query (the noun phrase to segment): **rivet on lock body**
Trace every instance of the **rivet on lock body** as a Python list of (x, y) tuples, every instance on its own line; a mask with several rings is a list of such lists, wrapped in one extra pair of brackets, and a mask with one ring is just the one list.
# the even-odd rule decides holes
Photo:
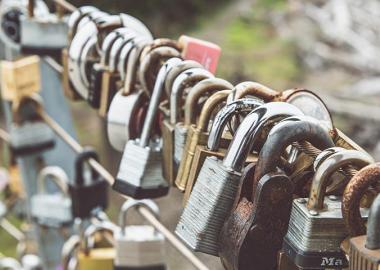
[(108, 205), (108, 184), (95, 170), (86, 167), (86, 163), (90, 158), (98, 160), (98, 155), (93, 149), (86, 149), (76, 157), (75, 164), (75, 182), (69, 185), (69, 191), (72, 201), (72, 211), (74, 217), (85, 218), (89, 218), (93, 210), (98, 208), (105, 210)]
[(140, 207), (145, 207), (151, 211), (159, 219), (159, 208), (152, 200), (142, 200), (138, 201), (134, 200), (129, 200), (123, 204), (120, 212), (119, 221), (120, 228), (115, 232), (116, 250), (116, 254), (114, 266), (114, 270), (131, 270), (136, 269), (163, 270), (167, 269), (165, 259), (166, 261), (166, 249), (164, 236), (153, 227), (149, 225), (127, 225), (127, 213), (131, 208)]
[(155, 118), (157, 114), (160, 98), (163, 92), (163, 87), (167, 73), (170, 69), (181, 61), (179, 58), (172, 58), (166, 62), (160, 70), (152, 95), (140, 139), (134, 140), (129, 140), (126, 144), (116, 181), (113, 187), (116, 191), (120, 192), (138, 199), (160, 197), (167, 194), (169, 187), (162, 175), (162, 166), (161, 139), (158, 137), (154, 138), (152, 130)]
[(334, 172), (348, 164), (361, 168), (373, 162), (372, 158), (363, 152), (336, 147), (326, 150), (319, 155), (328, 155), (321, 159), (317, 158), (314, 165), (315, 172), (309, 197), (308, 199), (297, 199), (293, 201), (293, 204), (288, 231), (284, 239), (283, 250), (298, 267), (302, 269), (308, 269), (343, 268), (348, 266), (346, 258), (343, 252), (340, 248), (340, 244), (348, 234), (346, 231), (341, 209), (341, 199), (338, 197), (325, 197), (326, 189), (329, 183), (330, 178)]
[[(38, 190), (36, 194), (31, 197), (31, 216), (36, 219), (39, 224), (51, 227), (59, 227), (70, 224), (73, 219), (71, 209), (71, 200), (68, 193), (68, 178), (65, 172), (59, 167), (47, 167), (42, 169), (38, 176), (37, 182), (38, 186)], [(46, 193), (46, 184), (48, 179), (51, 179), (59, 188), (59, 192), (53, 193), (52, 194)]]
[[(199, 172), (206, 158), (210, 156), (214, 156), (221, 160), (224, 157), (227, 147), (223, 147), (223, 143), (221, 143), (222, 136), (229, 121), (233, 117), (239, 114), (245, 114), (250, 112), (259, 106), (263, 104), (261, 101), (254, 99), (239, 99), (224, 106), (216, 115), (213, 122), (208, 136), (207, 145), (198, 144), (196, 148), (192, 165), (192, 169), (190, 170), (186, 187), (184, 198), (184, 202), (186, 202), (190, 196), (192, 190), (196, 180), (198, 178)], [(256, 156), (250, 155), (247, 159), (247, 163), (256, 161)]]
[[(240, 193), (240, 200), (236, 202), (231, 213), (224, 224), (220, 237), (220, 256), (224, 265), (228, 269), (250, 269), (253, 264), (259, 269), (267, 270), (275, 268), (276, 264), (277, 252), (281, 249), (282, 241), (287, 229), (290, 213), (293, 189), (293, 183), (281, 167), (281, 159), (285, 149), (294, 141), (301, 139), (309, 141), (317, 147), (323, 149), (334, 145), (329, 135), (319, 124), (307, 117), (299, 115), (295, 117), (301, 121), (285, 121), (290, 118), (289, 116), (272, 128), (260, 152), (253, 177), (249, 179), (243, 179), (243, 188)], [(287, 106), (295, 107), (288, 103)]]
[(200, 171), (198, 178), (185, 208), (176, 229), (176, 233), (194, 250), (214, 255), (218, 255), (219, 245), (219, 234), (226, 219), (232, 207), (233, 203), (241, 178), (241, 173), (248, 154), (251, 152), (258, 137), (263, 136), (263, 129), (269, 124), (289, 116), (302, 114), (297, 108), (289, 104), (277, 102), (262, 105), (253, 111), (243, 120), (231, 142), (223, 161), (219, 160), (215, 157), (207, 157)]
[(23, 97), (20, 101), (14, 101), (12, 105), (13, 117), (14, 122), (11, 124), (10, 131), (10, 147), (13, 153), (17, 156), (23, 156), (41, 153), (54, 147), (55, 145), (55, 135), (51, 129), (41, 118), (39, 114), (43, 110), (41, 98), (37, 95)]

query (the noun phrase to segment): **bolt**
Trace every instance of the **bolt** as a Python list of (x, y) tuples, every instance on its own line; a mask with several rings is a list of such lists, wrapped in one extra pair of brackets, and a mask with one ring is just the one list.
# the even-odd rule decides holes
[(317, 216), (320, 214), (315, 210), (309, 210), (309, 214), (312, 216)]

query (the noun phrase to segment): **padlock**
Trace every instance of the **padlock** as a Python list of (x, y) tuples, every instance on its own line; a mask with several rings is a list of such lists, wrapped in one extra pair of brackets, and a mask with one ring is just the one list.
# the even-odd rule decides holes
[[(223, 160), (218, 160), (215, 156), (207, 157), (200, 171), (199, 175), (189, 199), (176, 228), (176, 234), (186, 242), (192, 249), (213, 255), (218, 255), (218, 238), (224, 222), (231, 209), (240, 181), (242, 168), (248, 155), (254, 147), (254, 144), (259, 136), (263, 136), (263, 128), (270, 123), (285, 117), (295, 115), (302, 115), (302, 112), (295, 107), (289, 104), (278, 102), (274, 102), (262, 105), (250, 113), (239, 127), (233, 139)], [(229, 91), (224, 94), (228, 95)]]
[(75, 182), (69, 184), (69, 191), (72, 202), (72, 209), (73, 217), (84, 218), (89, 218), (93, 210), (97, 208), (104, 210), (108, 207), (108, 183), (93, 169), (86, 168), (86, 163), (90, 158), (98, 160), (98, 154), (92, 149), (85, 149), (76, 157), (75, 164)]
[[(31, 16), (24, 16), (20, 17), (21, 41), (20, 40), (22, 53), (33, 54), (39, 54), (44, 55), (46, 54), (57, 53), (68, 45), (68, 26), (66, 22), (56, 14), (50, 14), (43, 16), (34, 17), (34, 10), (33, 8)], [(29, 5), (33, 2), (32, 6), (34, 6), (34, 0), (28, 0)]]
[(115, 232), (114, 227), (109, 225), (109, 223), (102, 223), (96, 225), (92, 224), (85, 230), (82, 242), (83, 242), (81, 250), (78, 252), (77, 265), (75, 269), (79, 270), (100, 269), (105, 270), (109, 270), (113, 269), (113, 267), (115, 256), (115, 250), (113, 246), (114, 243), (105, 247), (96, 247), (96, 241), (95, 236), (100, 233), (106, 236), (113, 237)]
[[(161, 131), (163, 139), (163, 166), (164, 178), (170, 183), (174, 183), (177, 168), (177, 164), (174, 160), (174, 133), (176, 121), (180, 117), (175, 115), (179, 109), (176, 106), (182, 98), (182, 94), (184, 90), (185, 86), (181, 86), (181, 82), (184, 81), (188, 78), (190, 82), (193, 78), (193, 84), (209, 77), (213, 77), (213, 75), (207, 71), (201, 68), (188, 68), (195, 65), (195, 63), (184, 61), (175, 67), (173, 67), (166, 77), (165, 86), (166, 93), (169, 98), (169, 115), (166, 115), (161, 125)], [(167, 86), (175, 83), (167, 83), (172, 80), (177, 82), (176, 88), (170, 88), (169, 92)], [(178, 70), (185, 70), (181, 73), (177, 74)], [(178, 75), (177, 77), (173, 77), (173, 73)], [(187, 71), (187, 75), (183, 74)], [(181, 78), (178, 77), (182, 74)], [(173, 100), (171, 99), (173, 94)]]
[[(207, 93), (210, 95), (215, 92), (221, 90), (228, 90), (233, 88), (232, 84), (222, 79), (216, 78), (212, 78), (208, 79), (205, 79), (195, 84), (189, 92), (185, 102), (184, 111), (185, 116), (183, 120), (176, 123), (175, 127), (174, 136), (174, 158), (177, 163), (181, 160), (183, 151), (187, 136), (188, 130), (190, 125), (196, 123), (195, 115), (199, 99)], [(176, 105), (180, 107), (180, 104)], [(191, 122), (192, 118), (194, 120)]]
[(21, 264), (15, 259), (10, 257), (6, 257), (4, 258), (0, 258), (0, 269), (11, 270), (24, 270)]
[[(363, 269), (370, 270), (378, 270), (380, 265), (380, 241), (379, 237), (380, 223), (379, 225), (380, 217), (380, 196), (378, 194), (371, 207), (368, 219), (367, 231), (367, 235), (358, 236), (350, 239), (350, 270), (359, 270)], [(375, 167), (377, 182), (379, 178), (379, 164), (376, 164), (377, 168)], [(374, 173), (370, 176), (373, 177)]]
[(69, 41), (71, 41), (77, 31), (78, 25), (82, 18), (86, 16), (90, 13), (95, 11), (99, 11), (96, 7), (90, 6), (81, 6), (72, 12), (69, 17), (67, 24), (68, 24), (68, 37)]
[(331, 197), (325, 197), (326, 188), (329, 183), (330, 176), (340, 168), (348, 164), (354, 165), (360, 168), (373, 163), (373, 159), (368, 155), (359, 151), (345, 149), (337, 147), (331, 149), (327, 149), (318, 156), (314, 165), (315, 171), (309, 198), (307, 199), (302, 198), (294, 200), (291, 213), (288, 231), (284, 239), (282, 249), (300, 269), (312, 269), (343, 268), (349, 266), (344, 253), (340, 248), (340, 244), (348, 234), (342, 217), (341, 204), (340, 198), (335, 196)]
[(128, 200), (122, 206), (119, 217), (119, 221), (120, 229), (115, 232), (116, 249), (116, 253), (114, 267), (115, 270), (144, 269), (159, 270), (163, 270), (167, 269), (165, 260), (166, 254), (165, 240), (163, 235), (152, 226), (148, 225), (131, 225), (127, 226), (127, 213), (131, 208), (138, 207), (145, 207), (151, 211), (159, 219), (159, 208), (152, 200), (142, 200), (138, 201), (134, 200)]
[[(142, 131), (141, 136), (138, 140), (128, 140), (123, 155), (116, 181), (113, 187), (116, 191), (139, 199), (144, 198), (151, 198), (160, 197), (166, 195), (169, 189), (167, 184), (162, 177), (161, 154), (161, 139), (157, 137), (155, 141), (152, 135), (153, 122), (157, 114), (158, 107), (163, 90), (165, 79), (167, 74), (170, 69), (181, 61), (179, 58), (170, 58), (163, 66), (160, 70), (152, 95)], [(136, 159), (136, 154), (139, 157)]]
[[(318, 148), (323, 149), (334, 146), (333, 142), (328, 133), (314, 118), (299, 115), (286, 118), (271, 129), (265, 143), (260, 152), (253, 177), (242, 181), (249, 181), (243, 185), (249, 190), (242, 190), (245, 194), (240, 195), (240, 200), (234, 206), (222, 229), (219, 254), (226, 269), (250, 269), (250, 265), (255, 265), (259, 269), (275, 269), (277, 254), (282, 245), (282, 240), (287, 230), (291, 207), (293, 188), (293, 183), (281, 167), (281, 156), (286, 148), (294, 142), (300, 139), (308, 141)], [(293, 118), (299, 121), (289, 120)]]
[(43, 270), (43, 264), (42, 260), (38, 255), (32, 254), (26, 254), (21, 258), (21, 262), (23, 269), (24, 270)]
[[(195, 151), (192, 165), (192, 169), (190, 170), (186, 187), (184, 198), (184, 202), (187, 202), (188, 198), (189, 198), (195, 182), (198, 177), (201, 168), (207, 156), (214, 156), (221, 160), (224, 156), (227, 148), (220, 147), (223, 133), (228, 122), (231, 118), (237, 114), (250, 112), (259, 106), (263, 104), (261, 101), (254, 99), (248, 98), (246, 99), (240, 99), (228, 104), (219, 111), (215, 117), (208, 135), (207, 145), (198, 144)], [(256, 161), (257, 156), (252, 156), (251, 158), (247, 158), (247, 162), (252, 162)]]
[[(59, 227), (70, 224), (73, 219), (71, 208), (71, 200), (68, 194), (68, 178), (65, 172), (59, 167), (52, 166), (43, 168), (38, 175), (37, 183), (38, 185), (38, 190), (36, 194), (31, 197), (31, 216), (36, 219), (39, 224), (45, 225), (51, 227)], [(46, 188), (47, 180), (52, 180), (58, 186), (60, 191), (50, 194), (46, 192)]]
[(12, 106), (14, 122), (11, 124), (10, 131), (10, 148), (16, 156), (22, 156), (36, 154), (51, 149), (55, 144), (55, 137), (53, 132), (49, 126), (43, 121), (39, 115), (40, 111), (43, 110), (42, 105), (42, 101), (39, 96), (35, 95), (23, 98), (18, 102), (13, 102)]

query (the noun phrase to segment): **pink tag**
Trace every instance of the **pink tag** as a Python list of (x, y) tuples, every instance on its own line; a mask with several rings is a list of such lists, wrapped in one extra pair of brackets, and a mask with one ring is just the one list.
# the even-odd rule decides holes
[(193, 60), (198, 62), (203, 65), (206, 69), (215, 74), (217, 67), (218, 61), (221, 54), (221, 48), (217, 45), (213, 43), (191, 37), (183, 35), (179, 39), (179, 43), (183, 50), (182, 57), (187, 60)]

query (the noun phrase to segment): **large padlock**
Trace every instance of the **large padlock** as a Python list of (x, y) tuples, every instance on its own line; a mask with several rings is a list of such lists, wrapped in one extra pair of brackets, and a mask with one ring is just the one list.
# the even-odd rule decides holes
[(293, 188), (293, 183), (281, 167), (282, 155), (287, 147), (295, 141), (302, 139), (310, 142), (318, 148), (324, 149), (334, 145), (329, 135), (316, 120), (303, 116), (297, 116), (298, 121), (292, 120), (283, 120), (271, 129), (267, 139), (260, 152), (253, 177), (249, 179), (242, 179), (248, 183), (243, 183), (244, 187), (240, 194), (239, 202), (235, 202), (233, 209), (226, 221), (221, 232), (220, 255), (224, 266), (228, 269), (251, 269), (249, 265), (254, 265), (259, 269), (274, 269), (276, 265), (277, 252), (281, 249), (283, 238), (287, 230), (291, 207)]
[[(68, 45), (68, 25), (61, 17), (56, 14), (50, 14), (43, 16), (34, 17), (34, 9), (32, 9), (32, 13), (27, 16), (22, 16), (20, 21), (21, 35), (21, 48), (24, 53), (33, 53), (42, 54), (57, 53)], [(29, 5), (34, 6), (34, 0), (29, 0)]]
[(210, 120), (212, 117), (212, 113), (216, 110), (218, 106), (221, 106), (226, 99), (231, 90), (222, 90), (217, 92), (209, 97), (204, 105), (203, 105), (198, 123), (197, 125), (194, 124), (190, 126), (187, 137), (182, 156), (182, 159), (179, 165), (178, 172), (175, 180), (175, 184), (180, 191), (185, 191), (189, 173), (192, 168), (193, 159), (195, 152), (196, 146), (199, 144), (204, 144), (207, 139), (207, 133)]
[[(68, 193), (68, 178), (65, 172), (59, 167), (54, 167), (44, 167), (38, 175), (37, 183), (38, 185), (38, 190), (36, 194), (31, 197), (31, 216), (36, 219), (38, 223), (44, 225), (52, 227), (58, 227), (72, 223), (73, 218), (71, 208), (71, 200)], [(52, 180), (58, 187), (60, 191), (51, 194), (46, 192), (46, 188), (47, 180)]]
[[(200, 81), (207, 78), (211, 76), (212, 77), (211, 73), (201, 68), (192, 68), (197, 65), (192, 61), (184, 61), (171, 69), (168, 74), (165, 83), (165, 87), (166, 93), (169, 98), (169, 103), (168, 114), (164, 119), (161, 126), (161, 130), (163, 141), (162, 140), (163, 156), (163, 170), (165, 179), (170, 183), (174, 183), (176, 173), (177, 169), (177, 165), (174, 159), (174, 131), (176, 122), (179, 117), (175, 114), (178, 112), (177, 104), (179, 104), (178, 100), (182, 97), (178, 91), (182, 89), (183, 91), (185, 87), (181, 87), (180, 83), (182, 80), (177, 80), (180, 74), (187, 72), (188, 76), (182, 77), (183, 81), (187, 78), (196, 78)], [(175, 88), (178, 90), (172, 91), (172, 86), (175, 80), (179, 85)], [(180, 70), (182, 73), (178, 73)], [(175, 74), (178, 77), (174, 77)], [(173, 95), (173, 101), (171, 100)], [(170, 88), (168, 91), (168, 86)]]
[(114, 267), (115, 270), (143, 269), (160, 270), (166, 270), (166, 249), (164, 236), (152, 226), (148, 225), (131, 225), (127, 226), (127, 212), (134, 207), (145, 207), (151, 211), (159, 219), (159, 208), (152, 200), (129, 200), (123, 204), (120, 212), (119, 221), (120, 229), (115, 232), (116, 249), (116, 253)]
[(374, 162), (372, 157), (363, 152), (335, 147), (337, 148), (328, 149), (323, 152), (317, 157), (315, 165), (315, 172), (312, 183), (310, 194), (308, 199), (303, 198), (294, 200), (291, 213), (288, 231), (284, 239), (283, 246), (284, 251), (299, 268), (307, 269), (343, 268), (348, 266), (345, 254), (340, 248), (340, 244), (348, 234), (343, 220), (341, 208), (341, 200), (337, 197), (325, 197), (326, 188), (329, 184), (330, 178), (334, 172), (348, 164), (354, 165), (360, 168)]
[[(221, 160), (224, 156), (227, 148), (220, 147), (223, 133), (224, 132), (228, 122), (232, 117), (238, 114), (244, 114), (253, 110), (263, 104), (260, 100), (249, 98), (245, 99), (240, 99), (228, 104), (219, 111), (215, 117), (208, 135), (207, 145), (198, 144), (195, 151), (194, 158), (192, 165), (192, 168), (189, 174), (184, 197), (184, 202), (186, 202), (190, 196), (193, 187), (197, 178), (198, 178), (199, 172), (207, 156), (214, 156)], [(251, 158), (247, 158), (247, 162), (254, 162), (257, 157), (252, 155)]]
[(86, 163), (90, 158), (98, 160), (98, 155), (93, 149), (85, 149), (76, 157), (75, 164), (75, 182), (69, 184), (69, 191), (72, 202), (73, 217), (86, 218), (90, 217), (93, 210), (97, 208), (106, 209), (108, 205), (108, 184), (95, 170), (87, 168)]
[[(189, 92), (185, 102), (184, 111), (185, 116), (183, 120), (176, 123), (175, 127), (174, 136), (174, 158), (178, 164), (181, 159), (184, 147), (186, 142), (188, 130), (190, 125), (196, 123), (195, 115), (198, 113), (197, 108), (200, 107), (198, 103), (202, 96), (207, 98), (206, 94), (210, 95), (215, 92), (221, 90), (228, 90), (233, 88), (232, 84), (222, 79), (216, 78), (211, 78), (209, 79), (205, 79), (195, 84)], [(180, 107), (180, 104), (176, 105)]]
[(128, 140), (123, 155), (116, 181), (113, 188), (121, 193), (126, 194), (138, 199), (145, 198), (151, 198), (163, 196), (167, 194), (169, 187), (162, 177), (162, 171), (161, 138), (154, 139), (152, 130), (154, 122), (153, 122), (156, 117), (161, 96), (163, 92), (163, 87), (167, 73), (170, 69), (181, 61), (179, 58), (171, 58), (164, 64), (160, 70), (152, 95), (142, 131), (141, 136), (138, 140)]
[(55, 137), (51, 128), (44, 122), (42, 120), (39, 113), (43, 110), (41, 97), (34, 95), (28, 97), (24, 97), (18, 102), (14, 102), (12, 106), (14, 122), (11, 124), (10, 131), (10, 146), (13, 152), (17, 156), (21, 156), (39, 153), (50, 149), (55, 146)]
[[(350, 270), (360, 270), (364, 269), (369, 270), (378, 270), (380, 265), (380, 240), (379, 236), (380, 224), (380, 195), (378, 195), (374, 201), (371, 207), (368, 219), (367, 231), (367, 235), (358, 236), (350, 239)], [(380, 176), (379, 171), (379, 164), (376, 164), (374, 170), (377, 170), (376, 177), (377, 182)], [(375, 176), (375, 174), (372, 174), (371, 177)]]
[(194, 250), (214, 255), (218, 255), (218, 248), (219, 234), (226, 219), (232, 207), (234, 200), (240, 181), (242, 169), (248, 155), (255, 147), (258, 137), (263, 136), (263, 128), (274, 122), (289, 116), (296, 115), (302, 115), (302, 112), (292, 105), (285, 103), (277, 102), (273, 102), (262, 105), (253, 111), (243, 120), (230, 144), (227, 152), (223, 160), (218, 160), (215, 156), (207, 157), (200, 171), (199, 175), (189, 199), (176, 228), (176, 233)]
[[(75, 269), (80, 270), (84, 270), (95, 269), (109, 270), (113, 269), (115, 254), (114, 241), (113, 236), (115, 232), (114, 227), (109, 225), (109, 223), (101, 223), (96, 225), (92, 224), (86, 228), (81, 242), (83, 242), (80, 250), (77, 255), (77, 265)], [(101, 234), (107, 242), (111, 238), (112, 242), (106, 245), (98, 246), (96, 242), (96, 235), (98, 235)]]

